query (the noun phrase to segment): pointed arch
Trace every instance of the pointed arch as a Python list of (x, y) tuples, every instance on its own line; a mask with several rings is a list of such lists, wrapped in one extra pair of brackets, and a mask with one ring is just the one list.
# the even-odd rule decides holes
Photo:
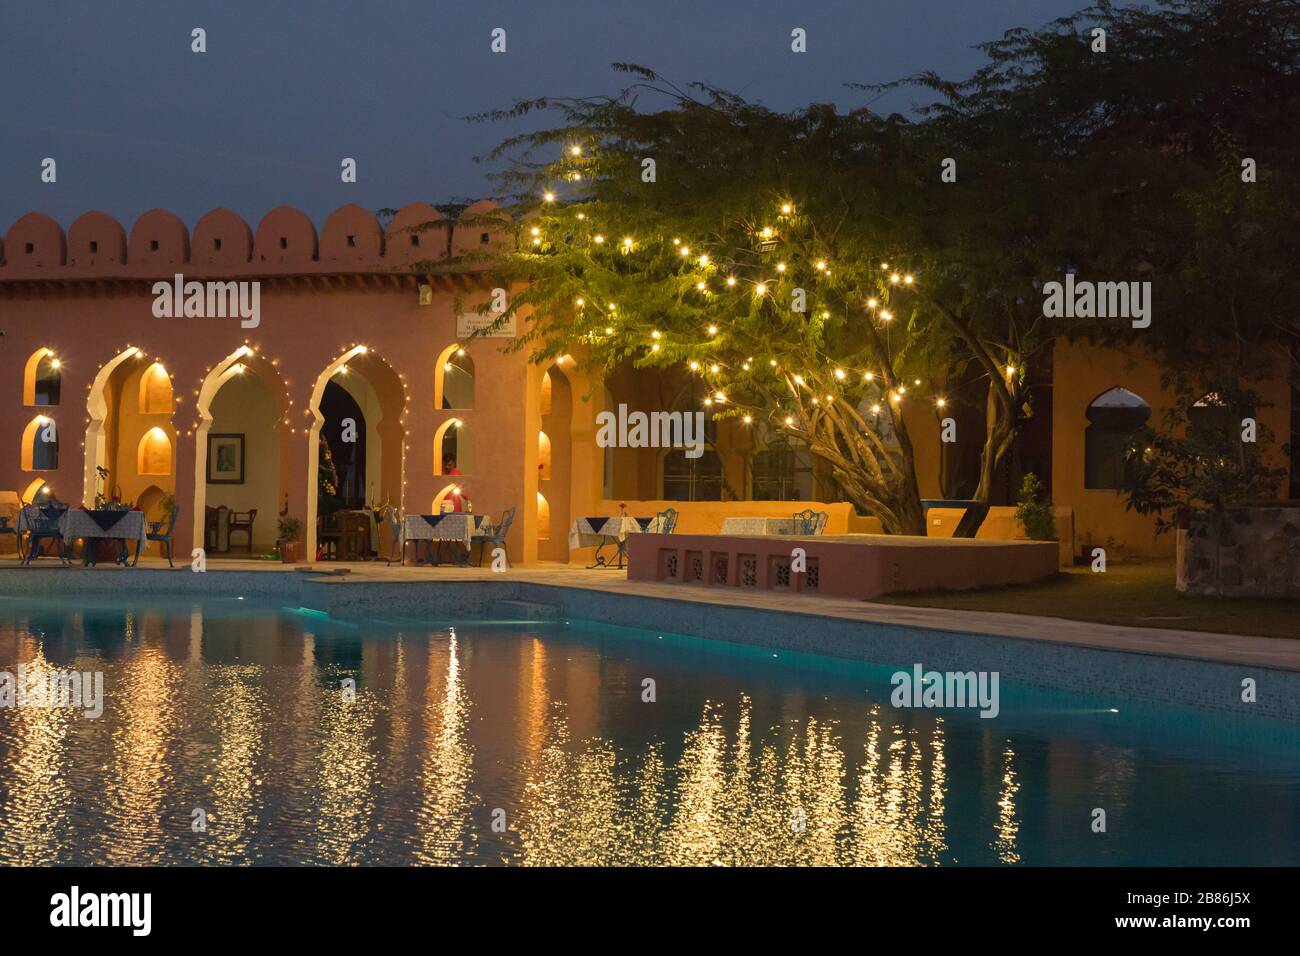
[(138, 411), (143, 415), (164, 414), (170, 416), (173, 410), (174, 396), (172, 382), (170, 376), (160, 361), (154, 361), (141, 375), (138, 393)]
[(94, 501), (98, 486), (97, 467), (107, 466), (109, 436), (106, 426), (110, 412), (107, 389), (113, 375), (125, 361), (144, 358), (143, 353), (138, 347), (129, 346), (104, 363), (97, 372), (87, 395), (87, 415), (88, 421), (85, 436), (82, 503), (86, 504)]
[(328, 364), (316, 379), (308, 406), (312, 422), (308, 440), (307, 503), (305, 534), (308, 555), (315, 555), (318, 513), (321, 432), (327, 423), (320, 406), (327, 386), (340, 373), (349, 380), (355, 375), (365, 381), (373, 394), (377, 407), (367, 414), (368, 454), (366, 498), (370, 500), (401, 503), (403, 494), (405, 430), (402, 420), (406, 406), (405, 388), (400, 376), (384, 358), (365, 345), (354, 345)]
[(24, 368), (23, 390), (24, 406), (56, 406), (60, 404), (61, 396), (61, 362), (53, 351), (47, 347), (42, 347), (34, 352), (27, 361)]
[(168, 476), (172, 474), (173, 454), (171, 439), (161, 427), (154, 426), (141, 437), (137, 447), (137, 476)]
[[(273, 362), (259, 354), (256, 349), (246, 344), (226, 356), (214, 365), (200, 386), (196, 407), (199, 424), (195, 431), (194, 499), (192, 521), (192, 540), (197, 547), (205, 541), (205, 529), (209, 459), (208, 438), (214, 423), (213, 405), (223, 386), (239, 376), (254, 375), (268, 391), (276, 424), (275, 439), (277, 452), (281, 446), (283, 435), (278, 423), (282, 423), (289, 404), (286, 387)], [(275, 461), (277, 495), (283, 491), (283, 474), (280, 457), (277, 453)], [(258, 522), (257, 531), (271, 526), (269, 519), (265, 526)]]
[(475, 406), (475, 368), (473, 360), (466, 348), (458, 343), (453, 343), (442, 350), (438, 357), (434, 371), (434, 405), (436, 409), (470, 410)]
[(21, 453), (21, 470), (26, 471), (48, 471), (57, 470), (59, 451), (57, 422), (45, 415), (36, 415), (29, 422), (23, 431)]

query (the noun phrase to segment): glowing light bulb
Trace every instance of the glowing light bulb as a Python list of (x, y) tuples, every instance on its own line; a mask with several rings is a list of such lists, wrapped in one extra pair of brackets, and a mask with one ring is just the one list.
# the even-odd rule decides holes
[(755, 292), (757, 296), (762, 296), (766, 293), (767, 289), (765, 284), (759, 283), (755, 288)]
[(776, 267), (778, 272), (783, 273), (786, 271), (786, 264), (783, 262), (779, 262)]
[(937, 398), (936, 401), (936, 406), (943, 409), (946, 405), (946, 400), (943, 398)]
[(873, 381), (874, 377), (874, 373), (869, 371), (864, 374), (864, 380), (868, 382)]
[(707, 329), (707, 333), (711, 336), (717, 334), (718, 330), (717, 325), (710, 325)]
[(582, 152), (581, 147), (575, 145), (575, 146), (570, 147), (570, 154), (575, 157), (581, 155)]
[(661, 333), (657, 330), (652, 330), (651, 334), (652, 338), (657, 340), (661, 337)]
[(784, 203), (781, 207), (782, 214), (787, 215), (791, 214), (793, 210), (793, 205), (790, 203)]
[(752, 416), (747, 414), (743, 417), (743, 421), (746, 425), (752, 423)]
[(575, 300), (575, 304), (580, 307), (585, 306), (585, 300), (580, 297)]
[(551, 203), (555, 202), (556, 197), (554, 193), (550, 191), (544, 192), (543, 198), (546, 203)]
[(720, 370), (720, 366), (715, 363), (710, 366), (710, 373), (717, 374)]
[(867, 301), (867, 306), (871, 309), (876, 309), (878, 305), (878, 301), (874, 298), (869, 298)]
[(835, 377), (839, 380), (845, 380), (846, 374), (843, 369), (836, 369), (834, 372)]
[(789, 426), (789, 425), (793, 425), (794, 420), (792, 416), (787, 416), (785, 420), (785, 424)]
[(601, 234), (594, 235), (594, 242), (597, 244), (603, 244), (606, 238)]
[(729, 276), (726, 281), (727, 286), (735, 286), (737, 279), (733, 276)]
[(693, 371), (698, 370), (699, 366), (699, 362), (693, 360), (688, 363), (688, 367)]

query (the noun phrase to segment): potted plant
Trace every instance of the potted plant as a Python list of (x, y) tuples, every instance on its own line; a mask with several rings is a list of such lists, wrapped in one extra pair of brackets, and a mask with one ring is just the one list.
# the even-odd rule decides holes
[(301, 562), (304, 558), (304, 543), (301, 539), (302, 523), (299, 519), (286, 515), (279, 516), (278, 527), (279, 538), (276, 543), (280, 558), (283, 563), (289, 564)]

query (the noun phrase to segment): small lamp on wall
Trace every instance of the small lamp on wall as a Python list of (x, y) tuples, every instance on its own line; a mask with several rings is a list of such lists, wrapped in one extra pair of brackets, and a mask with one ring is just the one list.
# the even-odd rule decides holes
[(419, 305), (424, 306), (428, 306), (432, 304), (433, 298), (433, 294), (432, 285), (422, 282), (419, 286)]

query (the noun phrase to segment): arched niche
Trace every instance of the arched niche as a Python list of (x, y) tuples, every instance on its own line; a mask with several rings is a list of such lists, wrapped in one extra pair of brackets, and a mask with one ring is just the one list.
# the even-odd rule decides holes
[(174, 394), (170, 377), (165, 368), (160, 362), (155, 361), (141, 375), (138, 392), (138, 409), (140, 414), (151, 415), (156, 414), (171, 416), (173, 409)]
[(43, 415), (37, 415), (29, 421), (23, 432), (21, 454), (21, 467), (23, 471), (49, 471), (58, 469), (59, 447), (57, 426), (53, 419)]
[(173, 451), (171, 439), (161, 427), (154, 426), (142, 436), (137, 448), (137, 476), (168, 476), (172, 474), (173, 460)]

